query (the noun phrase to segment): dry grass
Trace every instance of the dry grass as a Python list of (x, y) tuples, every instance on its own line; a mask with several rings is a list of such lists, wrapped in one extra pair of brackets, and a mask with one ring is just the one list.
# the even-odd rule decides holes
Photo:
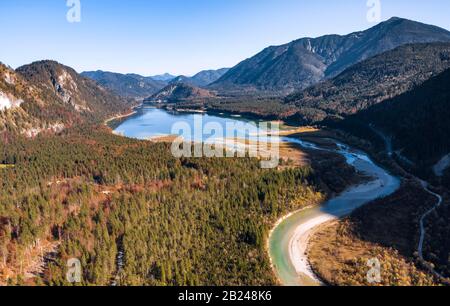
[(297, 167), (308, 165), (310, 164), (310, 160), (309, 156), (306, 152), (301, 149), (301, 147), (295, 144), (286, 143), (282, 143), (279, 148), (280, 152), (280, 157), (286, 162), (288, 166), (292, 166)]
[[(421, 211), (427, 208), (427, 203), (434, 200), (419, 187), (415, 186), (411, 183), (405, 183), (400, 190), (391, 196), (374, 202), (356, 211), (352, 216), (341, 221), (328, 224), (320, 229), (311, 241), (309, 249), (309, 256), (314, 270), (323, 280), (332, 285), (345, 285), (420, 286), (437, 284), (433, 277), (417, 264), (415, 258), (415, 250), (417, 245), (418, 233), (417, 224)], [(381, 282), (372, 284), (367, 281), (367, 274), (370, 269), (367, 264), (369, 259), (377, 258), (381, 264)]]
[[(309, 251), (309, 255), (313, 268), (322, 279), (331, 285), (342, 286), (422, 286), (437, 285), (432, 276), (419, 269), (411, 259), (403, 256), (396, 249), (384, 247), (376, 243), (366, 241), (348, 233), (352, 225), (347, 219), (345, 221), (328, 224), (321, 228), (312, 240)], [(367, 277), (371, 268), (368, 264), (371, 259), (377, 259), (381, 265), (381, 281), (378, 283), (370, 283)], [(322, 259), (327, 257), (327, 261)]]

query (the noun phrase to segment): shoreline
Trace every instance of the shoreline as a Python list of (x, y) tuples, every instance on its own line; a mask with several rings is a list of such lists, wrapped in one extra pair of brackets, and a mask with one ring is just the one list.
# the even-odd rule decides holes
[[(356, 209), (369, 203), (375, 198), (389, 194), (396, 190), (399, 183), (398, 178), (391, 175), (385, 170), (373, 163), (360, 159), (361, 157), (351, 164), (362, 171), (371, 172), (374, 179), (368, 182), (361, 184), (350, 186), (340, 194), (326, 201), (320, 206), (302, 210), (288, 214), (277, 221), (270, 232), (269, 239), (269, 251), (270, 261), (279, 282), (283, 285), (326, 285), (314, 271), (310, 263), (308, 253), (312, 237), (322, 226), (340, 219), (350, 214)], [(274, 234), (282, 223), (288, 221), (278, 233), (274, 237)], [(273, 252), (271, 243), (275, 243), (274, 249), (282, 254)], [(280, 267), (274, 267), (277, 260), (280, 264)], [(279, 237), (286, 237), (282, 240), (273, 240), (274, 238), (283, 239)], [(288, 266), (282, 263), (286, 261), (290, 265)]]
[(105, 126), (109, 126), (109, 122), (110, 123), (115, 120), (123, 119), (131, 116), (137, 113), (137, 110), (135, 110), (143, 105), (137, 105), (139, 106), (132, 107), (131, 111), (129, 113), (116, 115), (105, 120), (103, 123)]
[(104, 125), (108, 126), (109, 123), (115, 120), (126, 118), (131, 116), (137, 113), (137, 111), (132, 111), (132, 112), (125, 114), (121, 115), (117, 115), (108, 119), (107, 118), (104, 122)]
[(289, 218), (296, 214), (309, 209), (316, 207), (318, 205), (309, 205), (305, 207), (291, 212), (277, 220), (272, 226), (271, 229), (268, 234), (266, 241), (266, 250), (269, 255), (269, 259), (272, 270), (279, 284), (279, 285), (283, 285), (281, 280), (275, 271), (276, 271), (272, 256), (270, 256), (270, 242), (272, 235), (278, 226)]

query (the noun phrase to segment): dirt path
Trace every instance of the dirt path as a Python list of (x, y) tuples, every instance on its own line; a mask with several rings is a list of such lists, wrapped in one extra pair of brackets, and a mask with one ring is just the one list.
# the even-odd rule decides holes
[[(426, 234), (425, 221), (426, 223), (427, 218), (441, 206), (444, 198), (440, 195), (430, 190), (430, 184), (427, 182), (404, 170), (401, 166), (396, 163), (398, 167), (399, 167), (407, 173), (413, 178), (418, 181), (424, 190), (428, 193), (437, 198), (436, 204), (429, 210), (422, 215), (420, 219), (420, 236), (418, 248), (417, 250), (420, 261), (422, 261), (429, 271), (439, 279), (445, 279), (445, 277), (437, 272), (435, 269), (430, 266), (424, 258), (423, 250), (425, 242)], [(373, 126), (370, 128), (385, 141), (386, 151), (389, 156), (395, 163), (395, 159), (392, 158), (394, 154), (393, 150), (392, 139), (388, 137), (382, 132), (378, 130)]]

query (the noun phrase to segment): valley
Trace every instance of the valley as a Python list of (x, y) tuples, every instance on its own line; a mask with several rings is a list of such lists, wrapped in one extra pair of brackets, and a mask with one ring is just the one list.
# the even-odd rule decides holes
[[(37, 61), (14, 69), (4, 64), (0, 68), (0, 285), (21, 286), (288, 286), (330, 285), (335, 286), (437, 286), (449, 284), (450, 274), (450, 199), (449, 136), (450, 32), (442, 28), (402, 18), (394, 17), (365, 30), (348, 34), (300, 38), (286, 44), (269, 47), (229, 68), (203, 70), (190, 76), (166, 74), (152, 76), (96, 70), (81, 72), (52, 60)], [(67, 276), (67, 262), (76, 259), (81, 265), (81, 281), (75, 285)], [(176, 145), (185, 147), (190, 154), (178, 156), (174, 153)], [(376, 280), (368, 276), (374, 267), (380, 269)], [(272, 131), (268, 125), (281, 125), (281, 129)], [(271, 167), (262, 167), (269, 160), (277, 163)], [(222, 133), (235, 126), (232, 135)]]

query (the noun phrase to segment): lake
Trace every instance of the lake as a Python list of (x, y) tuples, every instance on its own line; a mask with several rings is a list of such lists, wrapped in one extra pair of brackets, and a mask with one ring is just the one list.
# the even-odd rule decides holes
[[(244, 138), (251, 139), (268, 130), (259, 124), (266, 123), (263, 121), (252, 121), (247, 118), (215, 115), (203, 113), (188, 113), (172, 111), (144, 106), (135, 110), (137, 111), (133, 116), (128, 117), (115, 127), (114, 133), (124, 136), (144, 140), (171, 135), (182, 135), (186, 141), (206, 141), (210, 139), (222, 138), (222, 135), (218, 135), (217, 130), (227, 131), (227, 127), (236, 127), (234, 136), (238, 138)], [(190, 133), (182, 132), (176, 129), (177, 126), (181, 128), (185, 127), (190, 129)], [(214, 130), (215, 133), (208, 133), (208, 130)], [(201, 132), (199, 133), (196, 127), (200, 128)]]

